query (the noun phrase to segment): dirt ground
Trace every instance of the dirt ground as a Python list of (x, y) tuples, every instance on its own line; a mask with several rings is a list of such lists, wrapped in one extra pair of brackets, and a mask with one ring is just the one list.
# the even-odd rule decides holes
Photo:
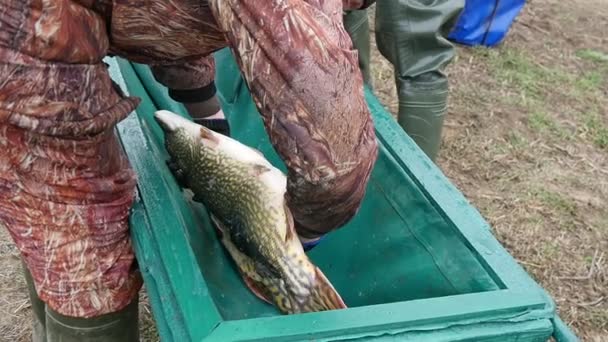
[[(559, 313), (584, 341), (608, 341), (608, 36), (608, 0), (530, 0), (505, 41), (498, 49), (458, 48), (458, 56), (447, 70), (451, 84), (451, 96), (438, 165), (491, 224), (497, 237), (522, 265), (557, 301)], [(30, 310), (17, 252), (5, 230), (0, 228), (0, 341), (30, 341)], [(397, 106), (391, 65), (373, 49), (374, 86), (382, 102), (395, 114)], [(143, 341), (156, 341), (158, 336), (143, 292), (140, 329)]]

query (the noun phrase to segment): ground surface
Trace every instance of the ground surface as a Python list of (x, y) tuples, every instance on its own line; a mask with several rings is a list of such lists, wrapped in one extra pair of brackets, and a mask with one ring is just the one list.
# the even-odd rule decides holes
[[(585, 341), (608, 341), (608, 8), (608, 0), (530, 0), (505, 43), (498, 49), (458, 49), (458, 57), (448, 69), (452, 87), (450, 109), (446, 122), (443, 147), (437, 164), (492, 225), (497, 237), (531, 274), (557, 301), (560, 314)], [(5, 341), (28, 341), (30, 334), (30, 311), (17, 252), (3, 228), (0, 232), (0, 340)], [(376, 92), (385, 105), (395, 114), (397, 107), (391, 67), (374, 49), (373, 68)], [(143, 303), (141, 331), (144, 342), (157, 340), (149, 308)]]

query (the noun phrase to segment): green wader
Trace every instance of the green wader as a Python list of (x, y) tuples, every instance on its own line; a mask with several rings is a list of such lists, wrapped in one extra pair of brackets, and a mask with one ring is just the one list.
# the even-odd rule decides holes
[(368, 15), (366, 10), (347, 11), (343, 17), (344, 26), (358, 51), (359, 57), (359, 65), (365, 82), (371, 89), (373, 80), (371, 77), (370, 64), (370, 39)]
[[(455, 52), (454, 45), (446, 39), (457, 18), (464, 6), (464, 0), (376, 0), (375, 34), (378, 50), (395, 67), (395, 79), (399, 102), (398, 122), (405, 131), (431, 159), (435, 160), (439, 149), (444, 118), (447, 112), (448, 80), (442, 69), (453, 59)], [(348, 12), (344, 19), (346, 29), (350, 34), (356, 49), (360, 51), (360, 64), (367, 64), (362, 67), (363, 74), (369, 71), (369, 32), (363, 33), (365, 25), (356, 25), (361, 17), (366, 16), (366, 10)]]
[(138, 317), (138, 302), (137, 298), (123, 310), (93, 318), (78, 318), (65, 316), (51, 310), (37, 295), (32, 277), (24, 262), (23, 266), (34, 318), (32, 342), (139, 342)]

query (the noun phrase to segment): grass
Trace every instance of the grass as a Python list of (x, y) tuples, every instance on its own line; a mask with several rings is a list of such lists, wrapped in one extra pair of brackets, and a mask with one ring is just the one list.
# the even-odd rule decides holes
[(576, 80), (576, 86), (581, 93), (591, 91), (595, 91), (600, 89), (605, 79), (604, 73), (599, 71), (586, 71), (581, 77)]
[(542, 251), (541, 251), (544, 256), (551, 258), (556, 257), (560, 252), (560, 248), (559, 244), (552, 242), (547, 242), (543, 247)]
[(511, 132), (508, 136), (508, 141), (510, 145), (513, 149), (523, 149), (528, 144), (528, 140), (522, 135), (516, 132)]
[(598, 147), (602, 149), (608, 149), (608, 127), (601, 119), (600, 115), (594, 112), (585, 115), (585, 119), (584, 126), (588, 134), (590, 140)]
[(569, 140), (573, 138), (573, 133), (568, 131), (565, 127), (561, 126), (552, 116), (542, 109), (538, 108), (531, 112), (528, 120), (530, 128), (538, 133), (542, 134), (546, 134), (551, 137), (557, 140)]
[(555, 125), (548, 114), (542, 110), (538, 110), (533, 112), (530, 116), (529, 120), (531, 128), (538, 131), (553, 130), (555, 129)]
[(590, 61), (598, 63), (604, 63), (608, 64), (608, 53), (605, 53), (598, 50), (590, 49), (581, 49), (577, 51), (576, 50), (576, 55), (581, 58)]
[(572, 201), (561, 194), (556, 192), (543, 189), (538, 189), (534, 194), (535, 197), (542, 202), (542, 204), (557, 213), (566, 215), (570, 215), (576, 211), (576, 206)]
[[(555, 98), (554, 94), (556, 86), (563, 90), (559, 95), (564, 95), (574, 106), (567, 108), (567, 114), (573, 114), (572, 120), (578, 127), (582, 127), (587, 141), (603, 149), (608, 148), (608, 126), (597, 113), (598, 109), (597, 98), (602, 97), (602, 88), (605, 83), (608, 72), (608, 67), (599, 67), (599, 70), (586, 70), (580, 76), (555, 66), (548, 67), (536, 62), (530, 54), (517, 49), (493, 50), (482, 48), (475, 48), (471, 53), (479, 58), (485, 59), (490, 66), (492, 75), (496, 82), (506, 89), (509, 95), (499, 100), (502, 104), (521, 107), (529, 114), (528, 119), (529, 128), (535, 132), (558, 140), (572, 140), (574, 132), (560, 125), (558, 116), (548, 114), (547, 103)], [(582, 50), (577, 56), (598, 63), (605, 63), (602, 56), (598, 51)], [(585, 112), (585, 107), (591, 107), (591, 114)]]
[(557, 85), (566, 82), (571, 82), (572, 76), (557, 68), (546, 67), (534, 61), (526, 52), (515, 49), (508, 50), (492, 50), (487, 54), (489, 58), (488, 60), (495, 78), (498, 82), (502, 82), (508, 86), (519, 91), (520, 98), (525, 99), (531, 99), (537, 101), (543, 101), (545, 98), (546, 85)]

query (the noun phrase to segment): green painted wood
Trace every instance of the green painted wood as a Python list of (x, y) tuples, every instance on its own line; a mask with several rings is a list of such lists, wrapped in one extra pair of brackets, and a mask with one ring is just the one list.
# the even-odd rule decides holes
[(141, 270), (148, 292), (157, 294), (149, 297), (158, 332), (165, 342), (183, 341), (188, 339), (188, 332), (182, 316), (182, 312), (178, 305), (167, 276), (167, 272), (162, 271), (163, 265), (159, 263), (160, 257), (158, 253), (159, 248), (155, 243), (143, 204), (139, 198), (134, 206), (130, 222), (132, 227), (132, 232), (131, 236), (134, 241), (134, 247), (137, 258), (142, 266)]
[[(188, 117), (183, 107), (170, 99), (165, 88), (156, 83), (147, 67), (118, 60), (119, 73), (114, 70), (113, 77), (123, 80), (119, 84), (131, 94), (144, 100), (135, 113), (121, 124), (119, 131), (126, 151), (140, 178), (141, 207), (147, 215), (134, 212), (132, 224), (140, 223), (143, 228), (133, 227), (133, 233), (137, 256), (144, 273), (156, 317), (161, 323), (161, 335), (168, 341), (250, 341), (335, 340), (358, 339), (384, 341), (415, 337), (431, 341), (453, 340), (458, 341), (539, 341), (563, 330), (564, 341), (577, 341), (555, 316), (555, 305), (545, 291), (532, 280), (492, 235), (486, 222), (402, 130), (369, 90), (365, 94), (372, 113), (380, 145), (380, 155), (360, 211), (348, 225), (327, 237), (310, 255), (329, 277), (350, 307), (346, 310), (287, 316), (280, 315), (273, 307), (258, 300), (242, 283), (232, 263), (215, 236), (204, 207), (189, 200), (189, 196), (179, 189), (164, 164), (163, 133), (151, 116), (156, 109), (168, 109)], [(222, 104), (236, 139), (260, 150), (275, 165), (284, 170), (284, 166), (269, 142), (258, 114), (229, 50), (216, 53), (216, 82)], [(184, 331), (188, 338), (175, 338)]]
[[(133, 245), (147, 291), (152, 294), (149, 299), (159, 335), (163, 337), (163, 341), (172, 342), (187, 339), (187, 332), (181, 316), (181, 311), (170, 288), (166, 270), (163, 270), (164, 266), (158, 253), (159, 249), (154, 238), (154, 234), (150, 231), (151, 227), (141, 199), (137, 193), (130, 217), (130, 235), (134, 242)], [(115, 82), (123, 89), (128, 89), (115, 59), (105, 59), (109, 66), (110, 73)], [(136, 120), (137, 113), (132, 113), (126, 120)], [(125, 125), (121, 124), (119, 129)]]
[(555, 316), (553, 320), (554, 331), (553, 336), (557, 342), (572, 342), (579, 341), (578, 338), (559, 316)]
[[(513, 342), (530, 341), (547, 342), (547, 336), (552, 332), (552, 324), (545, 320), (536, 320), (523, 322), (506, 322), (479, 323), (472, 325), (457, 325), (449, 327), (434, 327), (430, 326), (426, 329), (398, 330), (386, 330), (380, 329), (375, 332), (362, 335), (351, 334), (345, 331), (339, 338), (340, 341), (355, 341), (386, 342), (391, 341), (444, 342)], [(286, 341), (292, 342), (301, 341), (337, 341), (336, 337), (323, 338), (316, 335), (313, 337), (295, 338), (291, 336), (283, 336), (271, 339), (266, 338), (260, 339), (253, 339), (249, 336), (243, 339), (237, 339), (241, 342), (267, 341), (271, 342)], [(209, 340), (222, 341), (220, 337), (214, 336)]]
[[(534, 298), (526, 294), (515, 294), (507, 290), (490, 292), (399, 302), (387, 304), (352, 308), (347, 310), (327, 312), (311, 313), (303, 315), (283, 316), (224, 322), (214, 331), (210, 341), (225, 341), (231, 339), (241, 341), (262, 341), (305, 340), (313, 337), (318, 339), (354, 338), (351, 336), (367, 337), (376, 333), (392, 331), (393, 335), (420, 330), (440, 330), (455, 326), (466, 325), (473, 327), (485, 321), (501, 322), (506, 325), (516, 321), (518, 317), (542, 308), (544, 304), (530, 305)], [(550, 321), (540, 319), (545, 323), (550, 325)]]
[(529, 321), (518, 323), (487, 323), (477, 324), (473, 329), (469, 326), (456, 326), (444, 329), (423, 331), (413, 331), (397, 333), (389, 332), (382, 333), (377, 336), (366, 336), (364, 340), (371, 342), (390, 342), (405, 341), (428, 342), (514, 342), (526, 341), (545, 342), (547, 341), (546, 335), (551, 333), (552, 328), (551, 324), (546, 321)]
[[(152, 279), (154, 284), (160, 285), (158, 279), (162, 283), (163, 291), (158, 293), (160, 301), (173, 301), (173, 305), (179, 308), (170, 316), (164, 317), (168, 325), (176, 325), (176, 341), (183, 341), (185, 337), (183, 331), (187, 332), (189, 339), (195, 341), (200, 340), (206, 336), (217, 326), (221, 318), (214, 306), (199, 266), (194, 261), (194, 255), (191, 248), (191, 239), (199, 237), (197, 225), (185, 209), (187, 205), (182, 196), (174, 196), (180, 192), (168, 170), (157, 166), (165, 164), (161, 154), (144, 134), (139, 115), (131, 115), (120, 124), (118, 128), (120, 138), (129, 159), (138, 176), (139, 205), (144, 205), (147, 223), (152, 223), (151, 228), (138, 219), (138, 215), (131, 215), (131, 234), (137, 236), (141, 235), (146, 244), (138, 246), (135, 251), (155, 250), (158, 254), (158, 259), (154, 263), (146, 264), (147, 254), (136, 255), (145, 276)], [(137, 92), (143, 100), (136, 113), (154, 111), (151, 101), (145, 97), (134, 81), (120, 77), (118, 83), (126, 87), (126, 93)], [(130, 65), (123, 63), (120, 67), (123, 75)], [(117, 71), (116, 64), (110, 65), (113, 77)], [(151, 271), (159, 271), (163, 276), (157, 279)], [(147, 232), (152, 232), (153, 238), (145, 238)], [(135, 238), (134, 243), (138, 243), (141, 239)]]

